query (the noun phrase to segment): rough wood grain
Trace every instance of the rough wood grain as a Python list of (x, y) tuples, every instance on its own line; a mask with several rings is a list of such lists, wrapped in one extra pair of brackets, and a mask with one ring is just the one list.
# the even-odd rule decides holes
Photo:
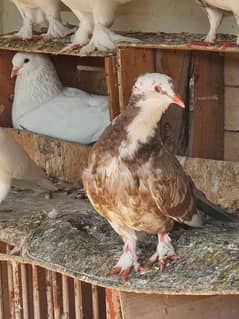
[(46, 170), (47, 174), (61, 178), (65, 180), (72, 181), (81, 182), (81, 178), (82, 172), (87, 165), (88, 159), (88, 155), (91, 148), (90, 146), (87, 146), (76, 143), (65, 142), (61, 140), (37, 134), (24, 131), (20, 131), (13, 129), (5, 129), (5, 132), (15, 139), (18, 143), (22, 145), (26, 151), (35, 162)]
[(224, 58), (216, 53), (197, 53), (199, 52), (193, 54), (193, 76), (194, 86), (193, 97), (192, 130), (191, 135), (192, 143), (192, 155), (198, 157), (216, 159), (223, 159), (224, 155), (224, 61), (223, 63)]

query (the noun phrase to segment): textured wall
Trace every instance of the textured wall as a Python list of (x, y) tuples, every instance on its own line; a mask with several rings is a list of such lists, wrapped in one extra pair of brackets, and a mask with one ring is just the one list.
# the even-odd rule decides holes
[[(131, 3), (121, 7), (119, 11), (120, 15), (117, 19), (114, 27), (119, 30), (155, 31), (177, 32), (184, 31), (198, 32), (205, 33), (208, 28), (208, 23), (206, 15), (196, 4), (194, 0), (135, 0)], [(4, 14), (2, 17), (2, 22), (4, 27), (3, 30), (5, 32), (14, 30), (19, 24), (21, 20), (13, 4), (8, 0), (0, 0), (0, 11), (2, 6)], [(232, 17), (227, 17), (220, 28), (221, 32), (237, 33), (236, 23)], [(64, 17), (67, 21), (74, 22), (78, 21), (69, 13), (64, 13)]]

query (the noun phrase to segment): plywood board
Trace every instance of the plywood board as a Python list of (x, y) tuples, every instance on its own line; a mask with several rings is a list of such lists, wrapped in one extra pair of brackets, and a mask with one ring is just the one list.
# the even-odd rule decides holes
[(224, 69), (225, 77), (224, 75), (225, 81), (225, 85), (228, 86), (239, 86), (239, 54), (225, 54), (225, 64)]
[(193, 107), (192, 120), (192, 156), (205, 158), (218, 159), (223, 159), (224, 155), (224, 57), (216, 53), (210, 53), (206, 52), (202, 53), (195, 52), (193, 55), (193, 95), (193, 102), (192, 109)]

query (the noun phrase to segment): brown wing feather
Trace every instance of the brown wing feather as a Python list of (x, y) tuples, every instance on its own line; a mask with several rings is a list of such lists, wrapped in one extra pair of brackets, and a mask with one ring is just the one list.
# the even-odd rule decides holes
[(177, 160), (172, 153), (168, 152), (164, 146), (159, 153), (153, 156), (152, 160), (152, 164), (155, 168), (149, 178), (149, 188), (152, 195), (161, 213), (171, 218), (181, 221), (187, 220), (191, 220), (192, 215), (196, 213), (196, 204), (192, 190), (190, 179), (184, 172), (180, 164)]

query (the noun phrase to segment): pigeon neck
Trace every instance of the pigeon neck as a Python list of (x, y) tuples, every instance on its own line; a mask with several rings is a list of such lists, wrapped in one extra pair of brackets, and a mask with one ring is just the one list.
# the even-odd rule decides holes
[(156, 133), (156, 129), (159, 123), (164, 112), (168, 109), (169, 105), (168, 101), (160, 104), (159, 98), (150, 98), (148, 99), (141, 99), (136, 105), (140, 110), (133, 120), (129, 124), (126, 130), (127, 132), (127, 136), (125, 140), (121, 143), (120, 148), (120, 156), (123, 158), (132, 158), (139, 149), (141, 147), (152, 139)]
[(44, 65), (40, 68), (34, 71), (30, 74), (23, 74), (17, 77), (15, 88), (14, 96), (13, 111), (13, 123), (21, 117), (30, 112), (38, 108), (56, 96), (60, 93), (62, 89), (62, 85), (54, 68), (52, 64), (47, 64), (49, 65)]

